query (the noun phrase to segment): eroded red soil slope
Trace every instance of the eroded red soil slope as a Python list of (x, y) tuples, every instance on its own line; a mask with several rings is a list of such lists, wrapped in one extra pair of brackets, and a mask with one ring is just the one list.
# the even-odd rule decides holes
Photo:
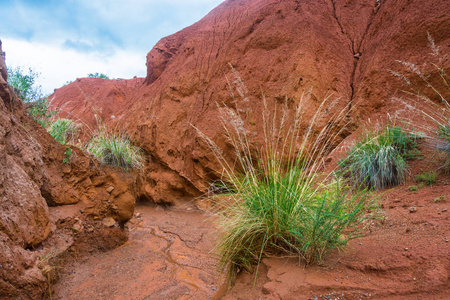
[[(136, 174), (100, 165), (95, 158), (75, 147), (71, 147), (71, 155), (66, 154), (67, 148), (57, 142), (38, 124), (27, 114), (20, 99), (8, 85), (6, 67), (0, 40), (0, 267), (0, 299), (43, 299), (48, 285), (47, 258), (57, 256), (71, 247), (77, 240), (88, 236), (92, 238), (108, 235), (110, 231), (101, 224), (102, 218), (111, 218), (113, 223), (126, 221), (132, 217), (137, 195), (135, 188)], [(73, 215), (57, 218), (48, 207), (78, 204)]]

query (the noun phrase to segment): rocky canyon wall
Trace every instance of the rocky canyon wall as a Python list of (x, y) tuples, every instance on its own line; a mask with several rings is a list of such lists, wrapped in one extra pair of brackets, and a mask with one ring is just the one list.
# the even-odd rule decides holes
[[(126, 172), (110, 167), (101, 166), (95, 158), (74, 147), (70, 156), (64, 153), (68, 149), (57, 142), (39, 125), (27, 115), (21, 100), (7, 84), (7, 71), (5, 63), (5, 54), (2, 50), (0, 41), (0, 226), (0, 299), (42, 299), (47, 287), (48, 281), (42, 271), (42, 257), (48, 255), (42, 245), (49, 239), (57, 240), (58, 229), (51, 219), (58, 221), (51, 213), (52, 206), (80, 204), (74, 215), (62, 217), (69, 227), (68, 234), (73, 242), (86, 234), (94, 235), (99, 233), (85, 227), (86, 222), (102, 227), (101, 219), (111, 217), (118, 222), (124, 222), (132, 217), (137, 196), (136, 187), (136, 174)], [(81, 224), (75, 233), (70, 227), (75, 221)], [(58, 249), (57, 245), (48, 245), (62, 253), (70, 244), (63, 249)], [(66, 157), (69, 161), (64, 163)]]

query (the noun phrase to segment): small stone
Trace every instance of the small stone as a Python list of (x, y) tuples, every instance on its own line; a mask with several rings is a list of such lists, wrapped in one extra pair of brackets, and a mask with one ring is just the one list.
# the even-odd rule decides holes
[(111, 192), (115, 189), (114, 188), (113, 186), (109, 186), (106, 190), (108, 193), (113, 193)]
[(448, 211), (446, 207), (445, 209), (442, 210), (442, 212), (447, 212)]
[(85, 231), (88, 232), (93, 232), (94, 230), (94, 226), (93, 226), (89, 224), (90, 225), (86, 225), (85, 227)]
[(102, 224), (107, 227), (111, 227), (115, 225), (116, 223), (116, 221), (111, 217), (107, 217), (102, 220)]
[(408, 248), (404, 248), (404, 251), (408, 251)]
[(410, 213), (413, 213), (417, 211), (417, 208), (415, 207), (410, 207), (409, 210)]
[(79, 221), (74, 224), (72, 229), (75, 231), (79, 232), (80, 231), (83, 229), (83, 226), (81, 222)]

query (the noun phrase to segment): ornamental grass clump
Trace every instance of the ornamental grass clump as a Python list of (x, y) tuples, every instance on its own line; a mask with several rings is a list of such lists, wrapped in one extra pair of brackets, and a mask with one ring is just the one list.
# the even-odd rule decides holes
[(416, 136), (411, 133), (407, 133), (400, 127), (387, 126), (385, 129), (377, 132), (370, 131), (366, 131), (360, 141), (350, 149), (345, 158), (339, 162), (346, 176), (358, 186), (364, 186), (368, 188), (382, 189), (386, 187), (398, 185), (405, 180), (407, 168), (407, 164), (406, 160), (416, 157), (418, 153), (417, 149)]
[(141, 151), (141, 149), (133, 145), (125, 134), (117, 135), (107, 130), (103, 125), (98, 132), (88, 143), (86, 147), (87, 151), (96, 157), (104, 164), (120, 167), (126, 170), (133, 169), (142, 169), (144, 166), (145, 158)]
[[(345, 126), (331, 135), (326, 127), (316, 135), (313, 133), (314, 124), (324, 108), (326, 100), (322, 104), (306, 130), (301, 130), (302, 105), (307, 102), (307, 97), (303, 97), (292, 117), (289, 112), (286, 100), (281, 116), (277, 116), (277, 110), (271, 115), (264, 98), (263, 125), (263, 142), (259, 143), (253, 140), (254, 132), (247, 130), (236, 103), (235, 109), (225, 106), (219, 107), (221, 120), (229, 142), (232, 146), (236, 160), (231, 162), (229, 157), (225, 157), (221, 148), (196, 128), (198, 133), (208, 145), (223, 169), (223, 183), (231, 192), (220, 197), (221, 201), (215, 213), (220, 234), (217, 250), (221, 258), (221, 266), (226, 267), (231, 263), (231, 270), (245, 269), (252, 271), (255, 265), (259, 265), (262, 257), (279, 253), (298, 256), (308, 263), (320, 263), (329, 251), (346, 245), (349, 240), (360, 236), (362, 227), (358, 225), (371, 216), (366, 212), (375, 202), (368, 190), (353, 191), (338, 176), (319, 174), (322, 159), (332, 140), (337, 138)], [(336, 125), (343, 113), (330, 122)], [(294, 120), (292, 126), (286, 126), (290, 117)]]
[(62, 144), (72, 143), (73, 144), (78, 134), (79, 130), (81, 126), (76, 122), (74, 120), (61, 118), (63, 119), (58, 119), (51, 123), (47, 129), (49, 133), (54, 139)]

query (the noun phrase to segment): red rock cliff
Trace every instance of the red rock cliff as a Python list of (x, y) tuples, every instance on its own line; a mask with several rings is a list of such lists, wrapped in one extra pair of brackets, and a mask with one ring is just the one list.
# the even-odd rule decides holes
[[(225, 144), (216, 104), (224, 102), (233, 107), (226, 79), (234, 80), (230, 64), (236, 69), (245, 85), (246, 100), (238, 105), (246, 109), (247, 122), (258, 123), (263, 92), (271, 108), (281, 105), (286, 97), (293, 108), (304, 92), (312, 89), (312, 99), (305, 108), (305, 114), (312, 116), (322, 99), (330, 95), (334, 99), (340, 99), (330, 112), (348, 106), (354, 108), (348, 118), (357, 125), (358, 119), (391, 108), (390, 98), (400, 86), (388, 71), (396, 67), (396, 60), (419, 62), (429, 54), (427, 32), (431, 35), (443, 53), (445, 67), (450, 66), (448, 56), (450, 41), (449, 1), (431, 0), (358, 0), (354, 1), (334, 0), (307, 1), (303, 0), (227, 0), (197, 23), (173, 35), (160, 40), (147, 55), (148, 72), (144, 83), (137, 79), (120, 82), (83, 79), (56, 91), (52, 99), (54, 106), (63, 107), (68, 103), (67, 93), (71, 95), (72, 108), (69, 113), (92, 123), (94, 112), (87, 109), (89, 101), (96, 103), (96, 109), (106, 122), (126, 127), (138, 145), (142, 146), (151, 159), (140, 184), (142, 196), (158, 202), (178, 203), (199, 195), (206, 190), (209, 182), (218, 176), (219, 169), (209, 151), (192, 128), (191, 123), (219, 143)], [(328, 122), (326, 114), (316, 123), (319, 128)], [(94, 95), (108, 95), (99, 99)]]

